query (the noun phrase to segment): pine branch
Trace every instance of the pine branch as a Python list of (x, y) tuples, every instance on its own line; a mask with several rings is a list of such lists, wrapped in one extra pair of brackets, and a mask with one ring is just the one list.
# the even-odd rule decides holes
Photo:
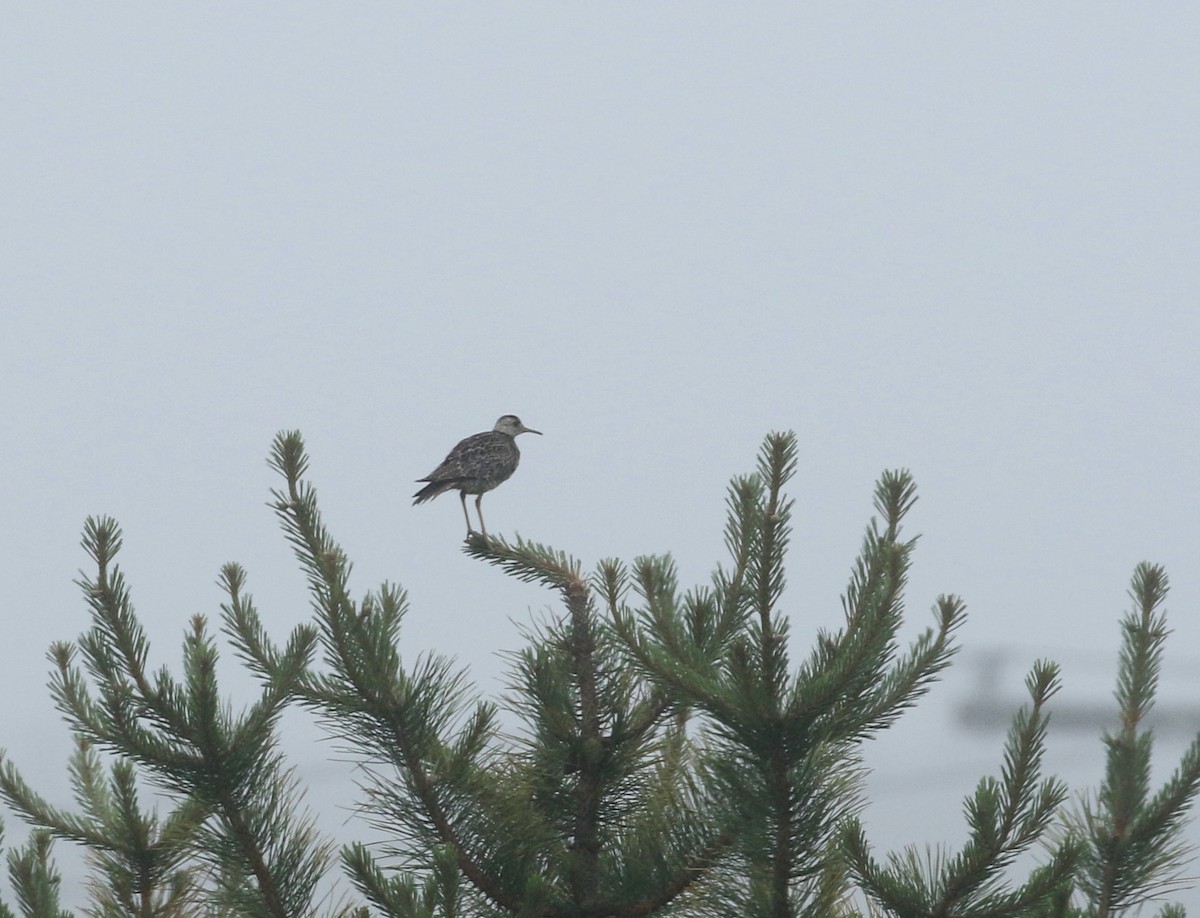
[(714, 574), (713, 580), (720, 616), (714, 630), (718, 634), (727, 636), (740, 628), (745, 617), (750, 611), (752, 596), (746, 584), (754, 558), (761, 524), (761, 511), (763, 484), (759, 475), (737, 477), (731, 482), (726, 500), (727, 520), (725, 531), (725, 544), (730, 556), (731, 566), (729, 572), (720, 566)]
[[(719, 723), (733, 725), (752, 715), (751, 707), (743, 703), (738, 693), (755, 698), (754, 716), (761, 719), (760, 677), (751, 657), (747, 635), (739, 632), (706, 634), (690, 627), (702, 617), (680, 608), (675, 596), (674, 568), (669, 559), (641, 558), (637, 560), (638, 591), (645, 601), (644, 608), (635, 613), (626, 607), (617, 610), (611, 622), (613, 631), (625, 647), (631, 660), (680, 711), (698, 709), (706, 712)], [(731, 693), (730, 686), (737, 686), (736, 693)]]
[[(927, 630), (914, 641), (904, 658), (896, 662), (877, 684), (856, 700), (849, 711), (837, 710), (837, 714), (822, 722), (822, 735), (829, 741), (859, 740), (870, 732), (887, 728), (926, 693), (941, 672), (948, 667), (958, 648), (950, 642), (953, 634), (965, 619), (965, 609), (959, 597), (939, 597), (935, 610), (937, 621), (937, 630)], [(810, 683), (797, 679), (787, 706), (793, 717), (802, 720), (811, 716)]]
[[(321, 520), (314, 488), (301, 479), (309, 465), (302, 438), (295, 431), (278, 434), (272, 450), (271, 466), (285, 478), (285, 488), (273, 492), (275, 512), (307, 576), (329, 672), (323, 675), (309, 674), (298, 689), (299, 700), (322, 713), (330, 727), (354, 747), (393, 766), (400, 781), (379, 777), (372, 786), (364, 810), (420, 849), (444, 845), (454, 852), (458, 868), (486, 898), (502, 908), (516, 909), (520, 896), (489, 868), (486, 850), (480, 850), (470, 830), (472, 815), (468, 788), (480, 766), (469, 759), (481, 751), (483, 736), (495, 732), (488, 706), (480, 706), (458, 748), (441, 736), (462, 713), (463, 678), (450, 672), (447, 660), (427, 657), (411, 673), (403, 669), (396, 647), (400, 622), (407, 608), (403, 592), (388, 585), (356, 605), (349, 591), (350, 562)], [(266, 670), (270, 659), (255, 651), (249, 632), (245, 640), (246, 651)]]
[(1180, 833), (1184, 820), (1200, 789), (1200, 735), (1195, 738), (1170, 778), (1153, 797), (1150, 792), (1152, 733), (1141, 725), (1154, 702), (1167, 628), (1163, 606), (1170, 586), (1163, 568), (1143, 562), (1136, 567), (1129, 592), (1135, 606), (1121, 622), (1123, 639), (1115, 695), (1118, 705), (1120, 727), (1116, 733), (1105, 734), (1106, 772), (1094, 802), (1085, 799), (1068, 820), (1068, 826), (1083, 838), (1087, 848), (1079, 885), (1088, 898), (1095, 915), (1105, 918), (1167, 893), (1180, 886), (1180, 872), (1192, 852)]
[[(886, 713), (858, 701), (876, 694), (894, 654), (894, 639), (901, 622), (903, 593), (915, 540), (900, 541), (901, 522), (916, 501), (915, 485), (907, 471), (885, 472), (875, 488), (875, 508), (883, 515), (884, 529), (873, 519), (868, 528), (843, 601), (847, 625), (840, 633), (824, 636), (799, 674), (794, 718), (813, 721), (821, 713), (830, 735), (854, 736), (863, 733), (871, 723), (886, 717)], [(934, 671), (944, 666), (949, 650), (943, 643), (941, 653), (927, 662)], [(958, 619), (947, 620), (946, 608), (938, 609), (947, 635)], [(933, 676), (913, 672), (908, 681), (920, 685)], [(904, 696), (901, 692), (895, 700), (902, 708)]]
[(922, 861), (911, 847), (903, 858), (893, 857), (888, 868), (882, 868), (872, 858), (860, 825), (853, 819), (842, 833), (842, 845), (850, 870), (868, 896), (888, 913), (905, 918), (959, 915), (968, 918), (1022, 918), (1055, 899), (1069, 883), (1082, 853), (1078, 845), (1068, 838), (1054, 853), (1049, 864), (1037, 868), (1023, 884), (1008, 890), (1001, 885), (1003, 872), (1017, 856), (1043, 837), (1054, 814), (1066, 796), (1066, 787), (1055, 779), (1040, 779), (1048, 719), (1043, 708), (1059, 687), (1057, 666), (1040, 660), (1025, 681), (1032, 703), (1017, 713), (1010, 728), (999, 778), (984, 778), (965, 806), (970, 835), (966, 846), (954, 857), (932, 856)]
[[(636, 689), (633, 670), (613, 655), (613, 640), (629, 618), (623, 604), (630, 577), (622, 564), (605, 562), (593, 578), (583, 578), (579, 563), (560, 552), (518, 539), (517, 544), (482, 536), (468, 539), (467, 553), (496, 565), (520, 579), (547, 585), (559, 591), (567, 608), (567, 621), (535, 636), (532, 648), (517, 655), (519, 680), (514, 686), (518, 711), (530, 720), (533, 734), (528, 773), (519, 765), (513, 777), (526, 774), (532, 783), (532, 808), (542, 817), (532, 835), (561, 833), (562, 852), (551, 838), (532, 856), (548, 862), (549, 881), (524, 897), (529, 914), (643, 915), (662, 908), (695, 886), (730, 841), (705, 825), (695, 825), (695, 803), (678, 793), (679, 782), (690, 784), (686, 758), (674, 753), (661, 759), (661, 777), (648, 781), (646, 754), (654, 749), (656, 733), (672, 705), (668, 694), (654, 688)], [(688, 597), (690, 633), (681, 618), (670, 559), (643, 559), (635, 562), (633, 586), (646, 602), (645, 616), (673, 624), (667, 641), (695, 645), (705, 615), (705, 596)], [(612, 630), (601, 627), (592, 608), (590, 587), (594, 583), (612, 617)]]
[[(5, 902), (0, 898), (0, 918), (15, 918), (15, 915)], [(0, 841), (3, 837), (3, 831), (4, 825), (2, 820), (0, 820)], [(10, 881), (12, 880), (11, 871), (10, 872)]]
[(500, 567), (512, 576), (524, 582), (539, 583), (559, 590), (580, 589), (585, 585), (579, 562), (565, 554), (536, 543), (519, 538), (512, 545), (502, 538), (494, 536), (485, 537), (475, 532), (468, 539), (464, 549), (465, 553)]
[[(140, 763), (149, 779), (210, 815), (210, 822), (195, 837), (197, 855), (209, 860), (221, 878), (234, 877), (220, 893), (226, 900), (279, 918), (309, 913), (313, 892), (329, 858), (329, 848), (317, 841), (309, 819), (296, 813), (295, 784), (275, 749), (275, 726), (313, 644), (301, 631), (283, 654), (260, 647), (265, 659), (270, 656), (281, 681), (268, 683), (260, 699), (236, 718), (221, 699), (216, 677), (217, 651), (202, 616), (195, 616), (183, 644), (183, 677), (177, 680), (164, 667), (152, 675), (147, 668), (149, 648), (115, 558), (122, 541), (116, 523), (107, 517), (87, 520), (83, 545), (97, 566), (96, 578), (79, 581), (92, 610), (93, 626), (77, 641), (85, 667), (76, 666), (72, 647), (60, 643), (51, 649), (57, 670), (52, 680), (52, 694), (78, 734), (89, 742)], [(137, 831), (136, 798), (132, 793), (132, 775), (117, 769), (110, 801), (93, 800), (89, 805), (94, 815), (111, 811), (116, 824), (83, 823), (45, 807), (33, 796), (25, 795), (25, 803), (57, 831), (84, 837), (98, 850), (120, 830)], [(95, 790), (88, 765), (79, 772), (86, 785)], [(227, 582), (240, 584), (240, 577), (227, 568)]]
[(796, 445), (794, 433), (772, 433), (766, 439), (759, 456), (758, 477), (765, 483), (767, 498), (761, 514), (749, 572), (758, 619), (759, 647), (763, 676), (771, 685), (765, 686), (771, 698), (777, 698), (786, 679), (787, 663), (786, 647), (781, 636), (775, 633), (775, 612), (786, 585), (784, 566), (790, 533), (790, 514), (792, 502), (782, 496), (783, 489), (796, 471)]
[(71, 761), (71, 778), (82, 815), (65, 812), (49, 805), (26, 785), (10, 762), (4, 762), (0, 777), (0, 792), (8, 804), (20, 812), (27, 821), (58, 837), (84, 844), (89, 860), (99, 872), (91, 885), (97, 909), (123, 914), (152, 914), (166, 918), (184, 915), (195, 903), (196, 873), (184, 865), (193, 853), (193, 843), (210, 810), (196, 801), (186, 801), (160, 825), (157, 816), (140, 811), (133, 769), (129, 762), (116, 761), (106, 783), (97, 753), (86, 743), (80, 743)]
[[(750, 572), (758, 617), (756, 624), (758, 658), (753, 665), (761, 675), (760, 699), (766, 702), (767, 723), (780, 721), (788, 682), (788, 660), (784, 622), (777, 618), (777, 606), (786, 585), (784, 566), (790, 533), (790, 513), (792, 502), (782, 496), (783, 489), (794, 474), (796, 466), (795, 435), (774, 433), (767, 437), (759, 457), (758, 476), (765, 482), (767, 495)], [(774, 826), (769, 869), (770, 898), (775, 918), (788, 918), (791, 883), (797, 854), (794, 844), (799, 833), (793, 772), (798, 750), (780, 736), (755, 751), (767, 769), (767, 791), (769, 795), (770, 819)]]
[(23, 915), (27, 918), (72, 918), (69, 912), (61, 909), (59, 902), (61, 877), (51, 862), (52, 839), (47, 832), (34, 832), (24, 847), (9, 851), (7, 859), (9, 877)]

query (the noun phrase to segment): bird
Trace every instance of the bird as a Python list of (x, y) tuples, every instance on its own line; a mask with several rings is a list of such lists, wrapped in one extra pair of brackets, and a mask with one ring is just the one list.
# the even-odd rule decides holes
[(447, 491), (458, 489), (466, 521), (468, 538), (474, 532), (466, 504), (467, 494), (477, 495), (475, 502), (483, 537), (488, 538), (481, 510), (482, 496), (509, 478), (517, 468), (521, 455), (514, 439), (522, 433), (540, 434), (542, 432), (526, 427), (516, 415), (503, 415), (497, 421), (492, 430), (475, 434), (460, 441), (434, 471), (417, 481), (429, 483), (413, 495), (414, 506), (428, 501)]

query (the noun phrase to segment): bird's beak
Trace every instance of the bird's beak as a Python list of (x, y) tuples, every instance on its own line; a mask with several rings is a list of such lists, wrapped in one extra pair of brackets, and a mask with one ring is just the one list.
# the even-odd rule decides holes
[(534, 433), (535, 434), (542, 435), (542, 432), (529, 428), (522, 426), (522, 432)]

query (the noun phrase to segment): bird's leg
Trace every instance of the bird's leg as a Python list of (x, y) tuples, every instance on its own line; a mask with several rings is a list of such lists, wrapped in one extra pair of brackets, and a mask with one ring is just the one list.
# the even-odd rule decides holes
[(468, 537), (472, 534), (473, 530), (466, 505), (466, 491), (460, 489), (460, 497), (468, 531)]
[(488, 536), (482, 515), (481, 507), (482, 493), (476, 497), (476, 502), (477, 512), (481, 526), (482, 534), (486, 540)]

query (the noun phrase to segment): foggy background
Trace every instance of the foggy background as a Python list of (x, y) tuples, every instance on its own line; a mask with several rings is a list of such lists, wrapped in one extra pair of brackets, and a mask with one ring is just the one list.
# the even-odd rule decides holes
[[(1159, 736), (1155, 780), (1163, 780), (1200, 724), (1197, 347), (1200, 342), (1200, 11), (1192, 4), (346, 4), (8, 4), (0, 23), (0, 557), (7, 625), (0, 651), (0, 743), (39, 791), (67, 805), (69, 736), (45, 689), (49, 642), (77, 637), (89, 620), (74, 579), (87, 560), (77, 543), (86, 514), (113, 514), (125, 529), (124, 566), (155, 662), (177, 668), (189, 616), (219, 617), (218, 567), (236, 559), (274, 639), (310, 616), (303, 578), (265, 502), (275, 481), (264, 460), (276, 430), (302, 429), (326, 521), (353, 561), (358, 592), (392, 578), (410, 591), (403, 658), (431, 650), (455, 656), (485, 695), (502, 691), (520, 623), (559, 612), (555, 596), (462, 555), (463, 523), (455, 494), (414, 509), (409, 496), (456, 441), (513, 412), (545, 436), (521, 438), (521, 469), (483, 502), (491, 533), (543, 541), (584, 561), (671, 551), (685, 585), (703, 582), (723, 556), (724, 486), (752, 466), (767, 431), (794, 428), (801, 443), (787, 599), (798, 658), (819, 627), (833, 627), (881, 470), (911, 468), (921, 491), (908, 531), (922, 533), (908, 594), (907, 640), (928, 626), (937, 594), (959, 592), (969, 605), (958, 660), (921, 705), (863, 750), (872, 770), (865, 824), (878, 853), (908, 843), (963, 843), (962, 797), (1000, 766), (1004, 726), (962, 725), (958, 709), (981, 700), (1015, 712), (1029, 665), (1043, 655), (1063, 664), (1062, 709), (1110, 702), (1128, 579), (1141, 559), (1165, 564), (1173, 584), (1161, 701), (1193, 714), (1189, 728)], [(352, 816), (354, 772), (303, 714), (286, 719), (285, 744), (326, 831), (344, 841), (369, 834)], [(1064, 717), (1051, 727), (1048, 767), (1080, 792), (1098, 783), (1104, 758), (1098, 730), (1069, 730)], [(57, 845), (67, 904), (81, 905), (81, 869), (69, 846)], [(253, 700), (253, 685), (226, 652), (226, 684), (235, 708)], [(6, 844), (23, 838), (22, 823), (5, 813)]]

